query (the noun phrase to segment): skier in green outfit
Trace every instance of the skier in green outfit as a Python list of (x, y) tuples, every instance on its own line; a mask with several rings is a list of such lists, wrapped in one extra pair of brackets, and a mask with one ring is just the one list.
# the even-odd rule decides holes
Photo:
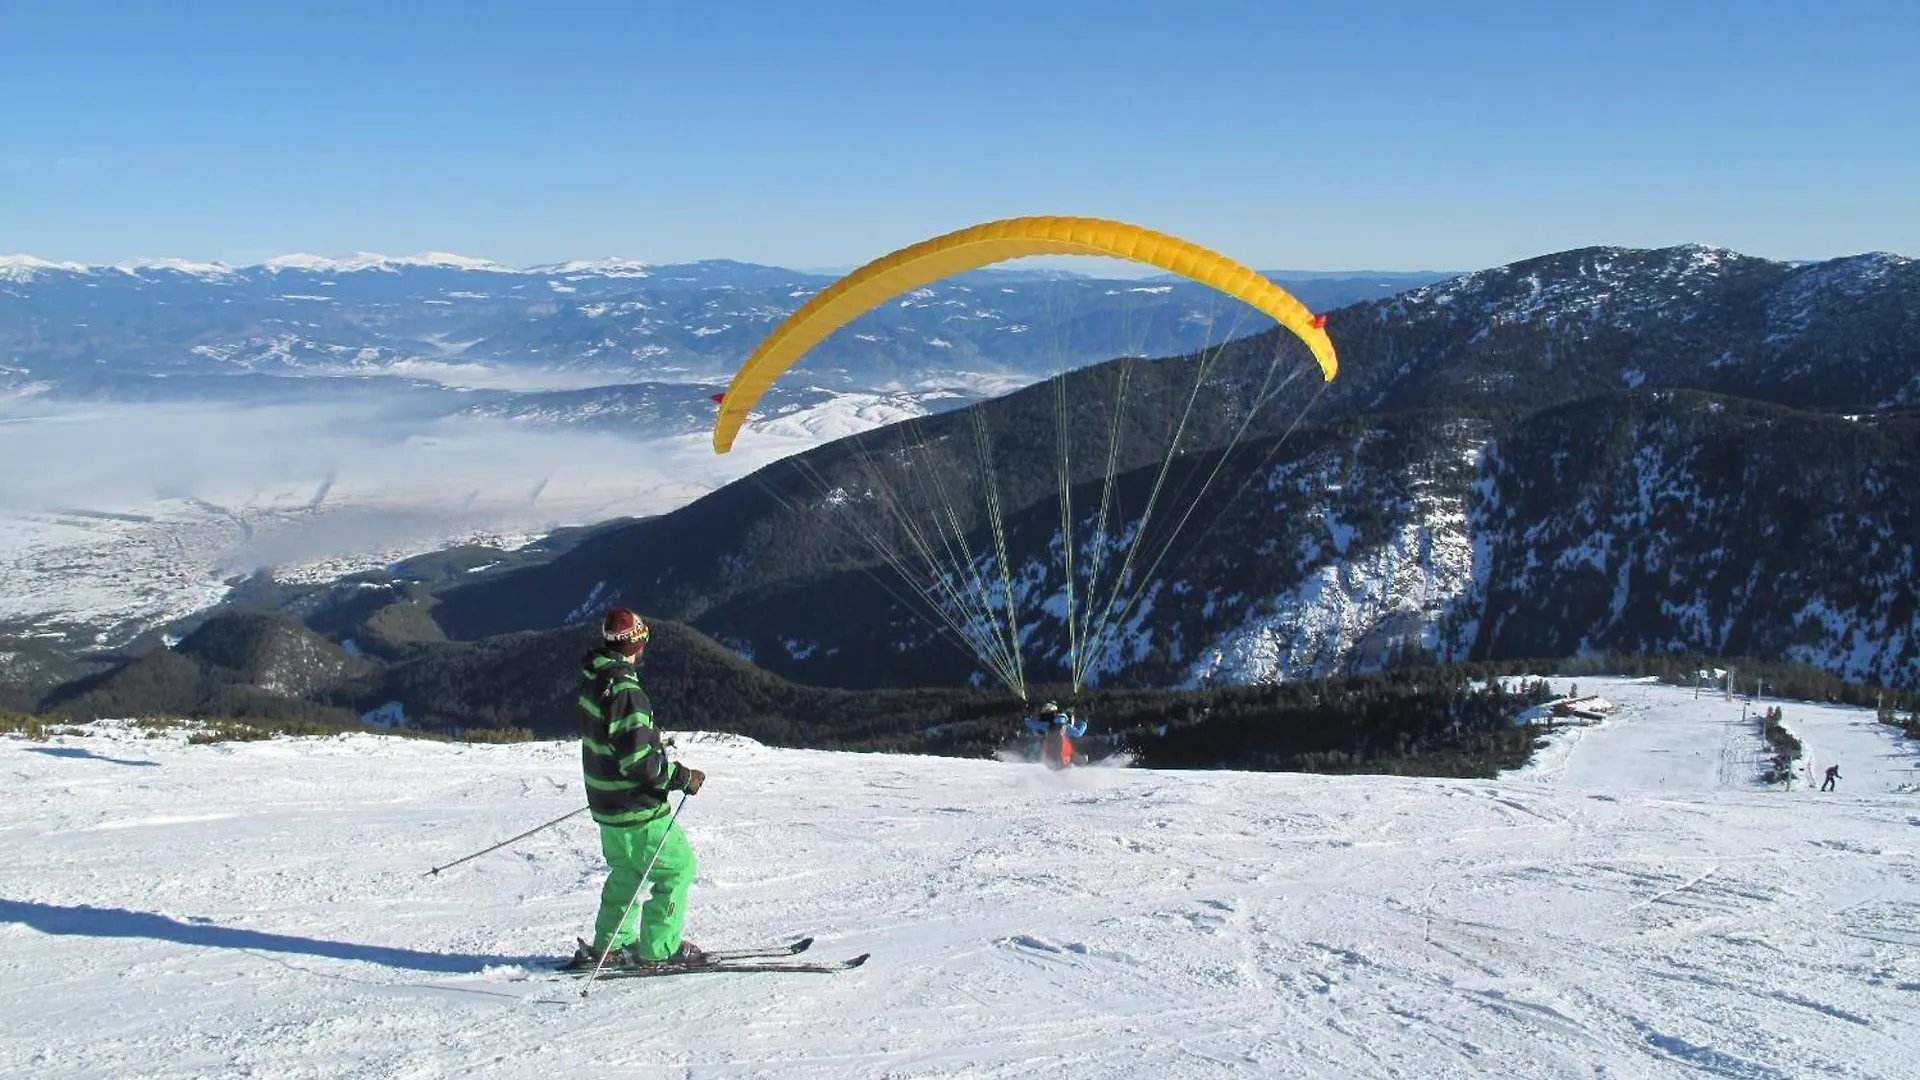
[[(697, 870), (694, 853), (666, 804), (669, 791), (699, 792), (705, 774), (668, 758), (636, 669), (651, 635), (648, 626), (629, 608), (612, 608), (605, 613), (601, 630), (605, 645), (584, 657), (584, 685), (577, 702), (582, 710), (582, 763), (591, 817), (599, 824), (603, 854), (611, 869), (602, 890), (592, 943), (582, 942), (569, 967), (623, 967), (662, 963), (700, 964), (705, 956), (698, 947), (682, 939), (686, 894)], [(650, 886), (649, 896), (638, 906), (632, 902), (642, 885)]]

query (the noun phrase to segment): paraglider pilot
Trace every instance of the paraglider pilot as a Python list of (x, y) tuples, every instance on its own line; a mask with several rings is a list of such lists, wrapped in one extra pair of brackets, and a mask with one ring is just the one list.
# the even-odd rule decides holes
[(1036, 715), (1024, 719), (1028, 729), (1041, 737), (1041, 759), (1049, 768), (1060, 769), (1072, 764), (1084, 763), (1085, 755), (1074, 752), (1072, 739), (1083, 736), (1088, 728), (1086, 722), (1076, 718), (1053, 702), (1046, 702)]

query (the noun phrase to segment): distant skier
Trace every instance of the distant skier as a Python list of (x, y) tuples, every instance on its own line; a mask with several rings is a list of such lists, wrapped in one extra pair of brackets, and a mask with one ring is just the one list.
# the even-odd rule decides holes
[(1035, 715), (1024, 720), (1028, 729), (1041, 737), (1040, 755), (1043, 762), (1051, 769), (1062, 769), (1074, 764), (1083, 764), (1087, 761), (1085, 753), (1076, 753), (1071, 740), (1085, 735), (1087, 728), (1085, 720), (1076, 720), (1071, 713), (1063, 710), (1055, 702), (1047, 702)]
[[(568, 968), (592, 968), (605, 957), (605, 967), (628, 967), (665, 962), (700, 964), (703, 950), (682, 939), (687, 890), (697, 870), (694, 853), (666, 805), (670, 790), (698, 793), (705, 779), (702, 771), (668, 760), (648, 698), (639, 681), (637, 667), (650, 637), (650, 628), (629, 608), (608, 609), (601, 630), (605, 644), (583, 658), (583, 688), (577, 700), (582, 712), (582, 765), (590, 812), (600, 828), (602, 851), (611, 869), (602, 889), (592, 944), (582, 941)], [(622, 917), (644, 883), (650, 885), (650, 895), (623, 924)]]
[(1820, 789), (1821, 792), (1836, 790), (1836, 782), (1840, 777), (1837, 764), (1828, 766), (1825, 770), (1823, 783)]

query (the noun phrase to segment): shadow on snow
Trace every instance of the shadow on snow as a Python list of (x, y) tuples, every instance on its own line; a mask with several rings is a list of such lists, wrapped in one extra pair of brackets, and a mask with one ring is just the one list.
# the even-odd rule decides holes
[(476, 974), (490, 966), (553, 963), (554, 957), (521, 957), (440, 953), (333, 941), (225, 927), (193, 918), (186, 921), (155, 913), (88, 906), (64, 906), (0, 899), (0, 922), (20, 923), (47, 934), (111, 938), (147, 938), (201, 947), (278, 952), (373, 963), (389, 967), (444, 974)]
[(95, 753), (87, 749), (75, 747), (29, 747), (29, 751), (52, 756), (77, 759), (89, 759), (130, 766), (158, 767), (160, 763), (147, 760), (121, 759)]

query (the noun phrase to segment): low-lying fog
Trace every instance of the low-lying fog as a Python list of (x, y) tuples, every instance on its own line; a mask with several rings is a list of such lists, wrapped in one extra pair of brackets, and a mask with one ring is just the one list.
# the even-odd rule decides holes
[(924, 396), (873, 393), (818, 397), (749, 427), (729, 454), (716, 455), (703, 422), (663, 422), (654, 428), (601, 421), (589, 432), (537, 421), (455, 416), (440, 394), (348, 395), (316, 386), (313, 399), (288, 403), (280, 386), (274, 404), (189, 402), (77, 403), (27, 397), (0, 403), (0, 628), (48, 633), (81, 625), (117, 628), (95, 639), (110, 643), (150, 625), (217, 603), (229, 578), (267, 567), (284, 579), (332, 577), (467, 540), (514, 547), (558, 527), (667, 512), (779, 458), (827, 441), (925, 411)]

